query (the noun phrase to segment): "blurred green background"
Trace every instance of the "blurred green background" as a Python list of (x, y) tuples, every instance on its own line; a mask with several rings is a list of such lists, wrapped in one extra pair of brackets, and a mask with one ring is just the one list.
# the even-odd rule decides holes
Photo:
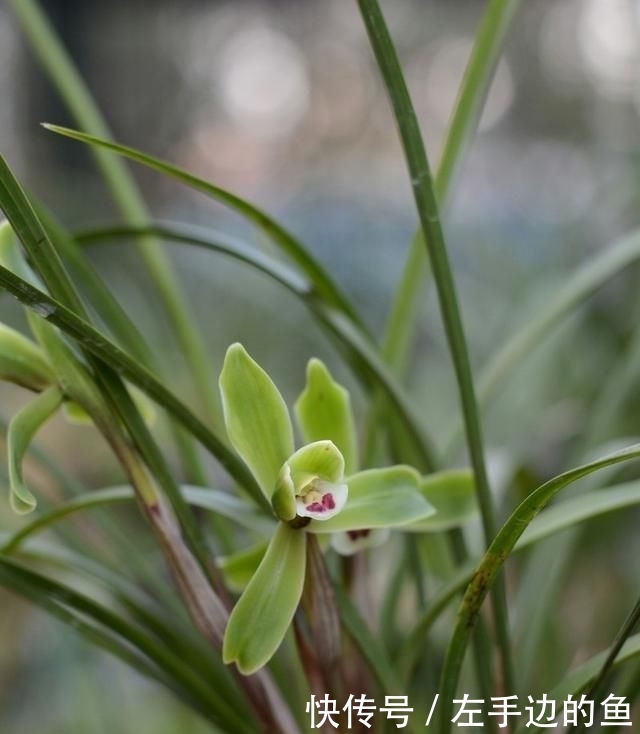
[[(160, 0), (153, 2), (47, 0), (43, 5), (90, 86), (118, 140), (174, 162), (261, 205), (299, 235), (360, 308), (373, 332), (380, 335), (417, 221), (394, 125), (355, 4), (337, 0), (244, 1)], [(640, 224), (640, 10), (632, 0), (526, 0), (518, 14), (497, 71), (478, 135), (460, 171), (445, 223), (475, 367), (481, 366), (586, 258)], [(589, 436), (590, 417), (602, 393), (627, 360), (640, 315), (637, 267), (614, 279), (549, 338), (503, 386), (484, 417), (492, 467), (507, 479), (508, 507), (537, 480), (567, 467), (588, 434), (587, 449), (640, 435), (638, 381), (631, 378), (610, 418)], [(10, 595), (0, 591), (0, 731), (4, 733), (200, 732), (199, 724), (166, 694), (77, 640), (72, 633)], [(196, 312), (211, 355), (211, 379), (216, 381), (226, 345), (242, 340), (290, 400), (301, 390), (307, 358), (320, 355), (353, 390), (360, 415), (364, 399), (327, 339), (297, 302), (259, 275), (209, 253), (184, 248), (171, 250), (176, 270)], [(25, 184), (70, 226), (80, 228), (117, 221), (117, 215), (85, 148), (42, 130), (40, 121), (74, 125), (39, 67), (8, 7), (0, 6), (0, 148)], [(640, 582), (638, 512), (597, 521), (562, 574), (564, 585), (535, 664), (559, 670), (607, 646)], [(454, 98), (484, 4), (476, 0), (405, 0), (382, 3), (404, 64), (433, 164), (437, 160)], [(96, 246), (91, 259), (171, 369), (173, 389), (188, 401), (193, 398), (190, 381), (160, 305), (130, 244)], [(457, 397), (433, 288), (426, 289), (408, 379), (421, 419), (443, 442), (458, 413)], [(155, 216), (210, 227), (264, 246), (244, 224), (203, 198), (149, 172), (134, 171)], [(106, 486), (119, 480), (112, 461), (92, 431), (57, 422), (44, 432), (39, 443), (88, 486)], [(10, 417), (25, 400), (25, 393), (2, 386), (2, 417)], [(2, 320), (24, 326), (21, 309), (6, 294), (0, 301)], [(526, 628), (530, 589), (520, 589), (516, 631)], [(6, 501), (0, 503), (1, 528), (16, 526)], [(133, 532), (143, 532), (131, 519), (123, 518)]]

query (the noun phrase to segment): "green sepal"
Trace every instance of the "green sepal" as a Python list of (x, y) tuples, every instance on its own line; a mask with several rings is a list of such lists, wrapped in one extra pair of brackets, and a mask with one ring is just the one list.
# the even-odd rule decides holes
[(422, 478), (420, 485), (421, 494), (435, 508), (436, 514), (412, 524), (405, 529), (414, 532), (437, 532), (461, 526), (477, 514), (478, 509), (473, 472), (467, 469), (457, 469), (444, 471), (428, 475)]
[(420, 475), (409, 466), (395, 466), (387, 468), (366, 470), (346, 479), (349, 491), (349, 499), (342, 511), (333, 517), (324, 521), (313, 520), (306, 528), (309, 532), (322, 533), (375, 528), (405, 526), (434, 514), (435, 510), (420, 492)]
[(275, 489), (281, 467), (293, 452), (294, 447), (292, 426), (286, 405), (280, 393), (268, 375), (248, 354), (242, 345), (235, 343), (227, 351), (219, 381), (226, 429), (231, 443), (250, 469), (267, 499), (271, 499)]
[(227, 587), (233, 591), (239, 592), (246, 588), (251, 579), (255, 574), (264, 556), (268, 546), (267, 541), (262, 541), (250, 547), (225, 557), (218, 558), (218, 565), (222, 571)]
[(41, 391), (55, 382), (55, 375), (42, 350), (34, 343), (20, 333), (4, 324), (0, 324), (0, 380), (11, 382), (35, 391)]
[(14, 416), (9, 425), (7, 433), (8, 469), (9, 474), (10, 494), (10, 501), (12, 509), (18, 514), (26, 514), (34, 510), (37, 504), (36, 499), (24, 483), (22, 471), (23, 458), (36, 432), (44, 424), (55, 414), (63, 399), (61, 392), (56, 385), (45, 390)]
[(256, 672), (268, 662), (278, 649), (291, 623), (301, 597), (304, 583), (306, 559), (306, 534), (302, 531), (293, 529), (281, 522), (272, 538), (262, 561), (230, 615), (223, 641), (223, 661), (227, 664), (235, 662), (240, 672), (246, 675)]
[(314, 358), (309, 361), (307, 368), (307, 380), (305, 388), (294, 405), (294, 409), (299, 427), (305, 441), (309, 443), (326, 439), (331, 440), (341, 452), (344, 458), (346, 473), (351, 474), (357, 470), (358, 465), (356, 432), (348, 391), (334, 380), (326, 366), (319, 360)]

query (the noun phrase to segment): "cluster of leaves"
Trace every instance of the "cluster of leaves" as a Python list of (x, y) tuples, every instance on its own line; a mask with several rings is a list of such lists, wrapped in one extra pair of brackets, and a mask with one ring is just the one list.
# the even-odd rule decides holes
[[(0, 377), (37, 393), (6, 427), (11, 504), (19, 514), (34, 511), (37, 501), (23, 479), (22, 461), (35, 433), (61, 409), (92, 424), (109, 445), (129, 484), (83, 493), (46, 509), (1, 541), (0, 584), (24, 596), (178, 696), (222, 732), (301, 731), (308, 692), (337, 694), (361, 685), (392, 695), (419, 683), (419, 667), (428, 664), (441, 694), (439, 730), (446, 734), (469, 641), (481, 690), (518, 691), (501, 569), (511, 554), (588, 518), (639, 503), (637, 482), (576, 497), (539, 514), (556, 494), (581, 477), (640, 456), (640, 447), (632, 446), (567, 471), (535, 488), (500, 527), (488, 479), (479, 414), (498, 384), (572, 310), (613, 275), (640, 257), (640, 237), (633, 234), (584, 265), (533, 320), (504, 345), (475, 386), (439, 214), (465, 147), (471, 137), (517, 0), (491, 0), (479, 29), (437, 176), (432, 176), (403, 74), (377, 0), (358, 0), (362, 17), (395, 113), (420, 222), (382, 345), (375, 342), (353, 305), (300, 241), (264, 212), (230, 192), (143, 153), (112, 142), (100, 114), (33, 0), (10, 1), (50, 76), (85, 133), (47, 125), (53, 131), (90, 145), (124, 217), (122, 225), (73, 235), (26, 194), (4, 160), (0, 161), (0, 207), (9, 221), (0, 228), (0, 284), (25, 305), (35, 342), (5, 326), (0, 329)], [(298, 297), (333, 340), (371, 399), (366, 449), (358, 459), (356, 428), (347, 393), (319, 360), (310, 360), (305, 388), (294, 408), (303, 445), (296, 450), (289, 412), (272, 380), (238, 343), (229, 348), (219, 382), (226, 437), (214, 422), (219, 404), (202, 342), (160, 240), (207, 248), (256, 268)], [(462, 419), (471, 469), (448, 469), (414, 413), (397, 373), (410, 339), (419, 287), (431, 265), (460, 395)], [(91, 242), (134, 236), (188, 361), (209, 421), (204, 422), (176, 396), (142, 335), (92, 267), (83, 249)], [(121, 159), (125, 157), (169, 176), (225, 204), (261, 230), (285, 257), (286, 263), (221, 236), (151, 220)], [(117, 559), (87, 556), (82, 542), (65, 534), (59, 521), (72, 514), (135, 499), (170, 570), (183, 607), (104, 512), (99, 519)], [(366, 556), (395, 529), (405, 531), (394, 547), (404, 550), (382, 603), (383, 628), (376, 635), (362, 617), (361, 585), (368, 582)], [(599, 685), (610, 668), (640, 654), (640, 640), (630, 636), (639, 612), (635, 606), (608, 653), (565, 675), (550, 695), (559, 699)], [(168, 424), (191, 485), (179, 486), (149, 425), (148, 401)], [(425, 655), (425, 642), (439, 616), (462, 595), (444, 661)], [(426, 596), (424, 555), (438, 549), (453, 559), (440, 590)], [(197, 444), (218, 460), (238, 489), (232, 494), (211, 488)], [(418, 598), (410, 629), (400, 634), (394, 625), (405, 580)], [(461, 528), (479, 514), (487, 551), (473, 560)], [(216, 557), (193, 507), (212, 511)], [(494, 642), (479, 612), (491, 593)], [(59, 540), (47, 544), (34, 536), (44, 528), (58, 532)], [(498, 651), (500, 672), (493, 671), (491, 645)]]

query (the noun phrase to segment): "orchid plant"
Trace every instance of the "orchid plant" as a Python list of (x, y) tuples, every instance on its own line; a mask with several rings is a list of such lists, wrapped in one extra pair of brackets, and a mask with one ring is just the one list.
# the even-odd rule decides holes
[[(478, 31), (436, 174), (432, 176), (414, 107), (379, 0), (356, 1), (394, 113), (420, 224), (390, 313), (385, 338), (379, 341), (366, 327), (367, 321), (304, 243), (264, 211), (234, 193), (170, 164), (110, 139), (105, 121), (35, 0), (7, 0), (80, 130), (45, 125), (49, 130), (91, 146), (122, 216), (118, 224), (86, 232), (70, 232), (25, 192), (7, 162), (0, 155), (0, 207), (8, 221), (0, 226), (0, 284), (26, 307), (33, 340), (0, 323), (0, 379), (27, 389), (27, 403), (6, 422), (7, 476), (14, 515), (0, 534), (0, 587), (19, 594), (173, 694), (216, 732), (298, 734), (309, 729), (303, 712), (314, 713), (313, 697), (365, 704), (374, 695), (415, 694), (412, 704), (433, 694), (436, 732), (451, 734), (455, 696), (468, 693), (505, 701), (532, 690), (550, 690), (548, 701), (597, 697), (613, 667), (640, 656), (637, 601), (609, 648), (574, 670), (566, 625), (552, 613), (566, 560), (578, 555), (570, 537), (550, 549), (531, 547), (558, 531), (639, 502), (638, 482), (589, 491), (545, 510), (560, 491), (597, 470), (640, 458), (638, 444), (600, 458), (597, 437), (611, 437), (614, 416), (633, 427), (622, 405), (633, 390), (635, 342), (606, 385), (599, 385), (584, 437), (572, 436), (570, 467), (541, 483), (517, 450), (504, 494), (489, 473), (481, 420), (495, 390), (582, 301), (640, 257), (640, 237), (636, 231), (586, 261), (538, 312), (532, 311), (503, 345), (489, 345), (493, 357), (475, 381), (441, 216), (468, 143), (473, 137), (504, 38), (519, 0), (490, 0)], [(356, 431), (349, 395), (319, 359), (309, 361), (304, 389), (293, 406), (299, 442), (285, 401), (269, 376), (237, 342), (228, 348), (219, 380), (227, 442), (224, 438), (206, 344), (161, 241), (200, 247), (253, 268), (295, 297), (334, 342), (370, 400), (363, 430)], [(131, 236), (164, 307), (200, 402), (195, 408), (175, 393), (174, 376), (86, 256), (90, 243)], [(415, 417), (402, 377), (414, 333), (420, 284), (429, 277), (435, 284), (459, 395), (448, 431)], [(126, 485), (99, 489), (85, 487), (47, 456), (48, 479), (60, 492), (39, 493), (22, 466), (34, 436), (61, 410), (88, 423), (108, 445)], [(153, 221), (122, 158), (126, 158), (188, 186), (234, 210), (278, 248), (278, 257), (215, 233)], [(127, 533), (109, 514), (74, 530), (57, 526), (70, 514), (134, 500), (157, 553), (148, 561), (138, 533)], [(368, 551), (395, 532), (418, 534), (399, 537), (382, 566), (389, 584), (367, 609), (349, 571), (367, 569)], [(504, 584), (503, 567), (515, 552), (529, 547), (535, 555)], [(455, 599), (460, 601), (449, 635), (431, 634)], [(536, 660), (546, 632), (552, 632), (553, 666), (548, 670)], [(216, 489), (204, 451), (225, 470), (230, 485)], [(536, 390), (522, 389), (513, 426), (538, 398)], [(381, 451), (358, 451), (358, 433), (381, 444)], [(166, 435), (148, 424), (150, 400)], [(635, 673), (623, 682), (631, 696), (640, 690)], [(379, 717), (373, 732), (388, 731), (394, 725)], [(499, 726), (491, 711), (483, 720), (488, 729)], [(422, 731), (424, 718), (411, 721), (407, 730)], [(539, 624), (531, 624), (531, 603), (537, 604)], [(206, 523), (193, 506), (214, 513)], [(464, 456), (470, 468), (449, 468)], [(46, 530), (53, 536), (43, 543), (35, 535)], [(256, 532), (262, 542), (244, 549)], [(591, 393), (575, 403), (591, 406)]]

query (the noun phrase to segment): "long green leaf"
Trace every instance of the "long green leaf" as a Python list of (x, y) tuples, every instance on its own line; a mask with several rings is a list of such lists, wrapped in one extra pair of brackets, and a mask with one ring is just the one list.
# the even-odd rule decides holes
[(316, 262), (299, 241), (267, 214), (241, 198), (222, 188), (207, 182), (177, 167), (129, 147), (115, 143), (100, 137), (58, 126), (46, 124), (46, 128), (54, 132), (90, 145), (113, 151), (136, 162), (169, 176), (194, 189), (228, 206), (257, 227), (275, 244), (309, 277), (318, 293), (332, 305), (347, 314), (352, 320), (361, 325), (359, 318), (347, 299), (338, 289), (324, 269)]
[[(378, 636), (372, 633), (367, 624), (363, 619), (343, 588), (338, 585), (334, 589), (342, 623), (346, 631), (357, 647), (363, 658), (366, 662), (385, 695), (406, 695), (406, 689), (398, 677), (394, 668), (379, 640)], [(417, 706), (413, 716), (409, 716), (407, 729), (415, 734), (420, 730), (416, 722), (420, 715)]]
[(72, 236), (56, 221), (52, 215), (41, 206), (36, 206), (37, 215), (64, 263), (82, 286), (83, 291), (108, 329), (128, 353), (150, 368), (154, 366), (154, 359), (149, 346), (143, 335), (128, 315), (119, 301), (111, 292), (103, 280), (89, 261), (82, 249)]
[[(490, 544), (497, 530), (496, 515), (485, 463), (482, 433), (467, 345), (453, 276), (446, 247), (437, 198), (426, 153), (417, 118), (393, 43), (377, 0), (359, 0), (359, 6), (376, 59), (390, 99), (402, 144), (409, 173), (416, 207), (432, 265), (444, 326), (456, 376), (464, 420), (468, 447), (474, 474), (486, 545)], [(506, 597), (503, 583), (499, 581), (492, 590), (492, 609), (501, 661), (504, 690), (508, 693), (514, 690), (514, 676), (509, 639)]]
[[(188, 660), (190, 666), (202, 679), (211, 681), (235, 706), (244, 700), (231, 681), (226, 668), (221, 661), (218, 652), (202, 644), (202, 639), (185, 615), (179, 602), (172, 604), (175, 594), (163, 578), (151, 597), (151, 583), (157, 578), (158, 566), (143, 570), (142, 574), (135, 568), (125, 570), (133, 572), (133, 581), (122, 576), (124, 562), (130, 566), (133, 559), (128, 558), (113, 570), (105, 566), (103, 562), (91, 559), (80, 549), (73, 551), (66, 546), (43, 542), (37, 539), (32, 539), (19, 550), (19, 560), (57, 575), (62, 573), (64, 580), (87, 594), (90, 587), (100, 599), (110, 599), (110, 607), (127, 613), (127, 619), (131, 619), (184, 660)], [(0, 547), (10, 543), (10, 533), (1, 533)]]
[(7, 289), (25, 305), (75, 339), (85, 349), (103, 361), (142, 390), (152, 399), (167, 410), (206, 448), (212, 453), (235, 479), (250, 492), (257, 502), (264, 503), (264, 499), (256, 483), (239, 459), (193, 413), (146, 369), (107, 339), (91, 325), (44, 292), (34, 287), (5, 268), (0, 266), (0, 285)]
[(178, 242), (186, 243), (221, 253), (245, 263), (258, 270), (282, 285), (304, 303), (318, 321), (334, 337), (347, 360), (367, 388), (377, 387), (384, 395), (390, 407), (397, 415), (399, 424), (403, 427), (425, 471), (433, 470), (436, 463), (433, 442), (426, 433), (401, 388), (365, 335), (347, 318), (318, 299), (312, 288), (297, 274), (272, 259), (226, 236), (201, 230), (194, 227), (174, 224), (166, 225), (161, 224), (146, 228), (115, 227), (79, 233), (75, 235), (79, 242), (92, 242), (123, 236), (138, 236), (149, 233)]
[[(611, 512), (640, 504), (640, 482), (634, 481), (591, 492), (554, 505), (540, 513), (526, 528), (515, 545), (513, 552), (524, 550), (554, 534), (583, 522)], [(440, 615), (472, 579), (474, 571), (472, 564), (465, 564), (443, 587), (430, 602), (425, 613), (407, 636), (398, 654), (399, 667), (404, 675), (408, 675), (425, 645), (428, 634)]]
[[(12, 7), (43, 66), (78, 125), (89, 132), (104, 138), (110, 138), (109, 129), (90, 92), (39, 6), (36, 0), (11, 0)], [(212, 420), (218, 409), (215, 392), (210, 380), (206, 348), (194, 325), (195, 321), (183, 296), (167, 255), (150, 239), (141, 239), (139, 247), (142, 257), (164, 304), (178, 342), (191, 368), (208, 417)], [(94, 147), (92, 151), (108, 186), (125, 220), (132, 225), (145, 225), (149, 218), (148, 211), (133, 178), (120, 158), (104, 150)]]
[[(548, 693), (548, 699), (558, 703), (556, 710), (559, 715), (562, 711), (562, 704), (571, 695), (575, 698), (595, 679), (604, 662), (607, 655), (606, 651), (593, 657), (568, 674), (563, 680)], [(614, 662), (614, 667), (617, 667), (640, 656), (640, 634), (636, 634), (627, 641), (617, 656)], [(517, 729), (515, 734), (527, 734), (532, 730), (524, 724)]]
[[(482, 406), (486, 406), (494, 396), (499, 387), (522, 361), (561, 324), (579, 306), (590, 297), (609, 280), (640, 259), (640, 232), (634, 231), (610, 244), (590, 258), (565, 280), (544, 305), (498, 349), (494, 353), (490, 361), (482, 370), (478, 380), (478, 398)], [(446, 445), (449, 451), (453, 449), (461, 435), (461, 427), (458, 423), (446, 433)]]
[[(209, 554), (199, 525), (183, 498), (160, 450), (125, 387), (118, 370), (94, 354), (84, 339), (79, 345), (93, 371), (92, 381), (84, 368), (57, 338), (46, 319), (54, 314), (43, 313), (41, 304), (41, 319), (33, 321), (41, 335), (48, 337), (48, 351), (50, 355), (59, 354), (58, 369), (65, 369), (66, 390), (78, 384), (80, 402), (89, 412), (130, 477), (136, 476), (135, 486), (140, 500), (180, 584), (184, 599), (199, 628), (213, 643), (221, 642), (221, 630), (226, 618), (226, 610), (211, 585), (215, 567), (209, 567)], [(29, 256), (31, 263), (55, 298), (59, 300), (58, 312), (63, 306), (82, 320), (87, 318), (86, 311), (52, 243), (34, 211), (24, 191), (4, 160), (0, 158), (0, 205)], [(166, 511), (156, 485), (147, 475), (139, 456), (143, 459), (171, 504), (180, 528), (173, 527), (175, 522), (171, 512)], [(125, 438), (113, 417), (120, 420), (140, 455), (129, 446), (129, 438)], [(99, 389), (102, 394), (93, 399)]]
[[(607, 677), (614, 667), (623, 648), (640, 621), (640, 599), (638, 599), (629, 613), (615, 637), (596, 676), (590, 683), (585, 695), (588, 700), (592, 700), (597, 704), (601, 702), (604, 694), (604, 687)], [(581, 722), (568, 728), (565, 734), (581, 734), (585, 727)]]
[[(521, 0), (490, 0), (476, 35), (474, 44), (459, 91), (457, 101), (447, 132), (442, 154), (435, 178), (435, 188), (441, 208), (445, 209), (451, 192), (455, 171), (460, 167), (464, 152), (475, 133), (493, 76), (506, 34)], [(387, 326), (383, 350), (386, 358), (395, 372), (402, 367), (408, 346), (410, 331), (415, 322), (415, 314), (419, 292), (427, 271), (427, 261), (423, 232), (420, 228), (413, 239), (401, 280), (395, 295)]]
[[(82, 615), (110, 633), (123, 639), (165, 672), (169, 680), (175, 679), (181, 689), (188, 691), (190, 697), (194, 698), (212, 720), (224, 726), (227, 731), (243, 731), (249, 734), (254, 730), (250, 724), (211, 687), (192, 672), (188, 665), (173, 653), (160, 641), (155, 640), (142, 629), (85, 595), (68, 586), (36, 573), (11, 560), (0, 558), (0, 584), (10, 586), (14, 591), (27, 595), (31, 600), (41, 604), (50, 611), (54, 602)], [(118, 645), (112, 645), (110, 651), (117, 655)], [(127, 662), (133, 662), (132, 657)]]
[[(0, 549), (2, 553), (8, 554), (13, 552), (33, 535), (78, 512), (90, 509), (131, 501), (135, 498), (132, 488), (127, 486), (118, 486), (82, 494), (54, 507), (14, 533)], [(181, 490), (186, 501), (193, 506), (209, 510), (232, 520), (242, 526), (266, 536), (273, 532), (274, 523), (255, 510), (254, 506), (222, 491), (206, 488), (183, 486)]]
[[(456, 103), (447, 132), (442, 154), (435, 177), (435, 188), (441, 208), (446, 210), (455, 173), (460, 167), (464, 153), (475, 133), (505, 37), (521, 0), (490, 0), (476, 35), (473, 47), (458, 94)], [(399, 376), (403, 374), (407, 360), (412, 331), (415, 327), (419, 298), (428, 270), (428, 261), (422, 228), (419, 228), (412, 241), (400, 282), (395, 292), (385, 330), (382, 352), (393, 373)], [(365, 434), (367, 440), (366, 455), (370, 458), (374, 450), (380, 415), (380, 406), (377, 400), (368, 418)]]
[(446, 734), (451, 720), (451, 711), (467, 643), (477, 620), (482, 603), (519, 538), (532, 520), (559, 491), (576, 480), (602, 468), (640, 457), (640, 446), (637, 445), (566, 472), (545, 483), (524, 500), (505, 523), (492, 543), (477, 568), (463, 598), (458, 614), (456, 625), (449, 645), (441, 678), (440, 699), (442, 706), (440, 710), (440, 729), (442, 734)]

